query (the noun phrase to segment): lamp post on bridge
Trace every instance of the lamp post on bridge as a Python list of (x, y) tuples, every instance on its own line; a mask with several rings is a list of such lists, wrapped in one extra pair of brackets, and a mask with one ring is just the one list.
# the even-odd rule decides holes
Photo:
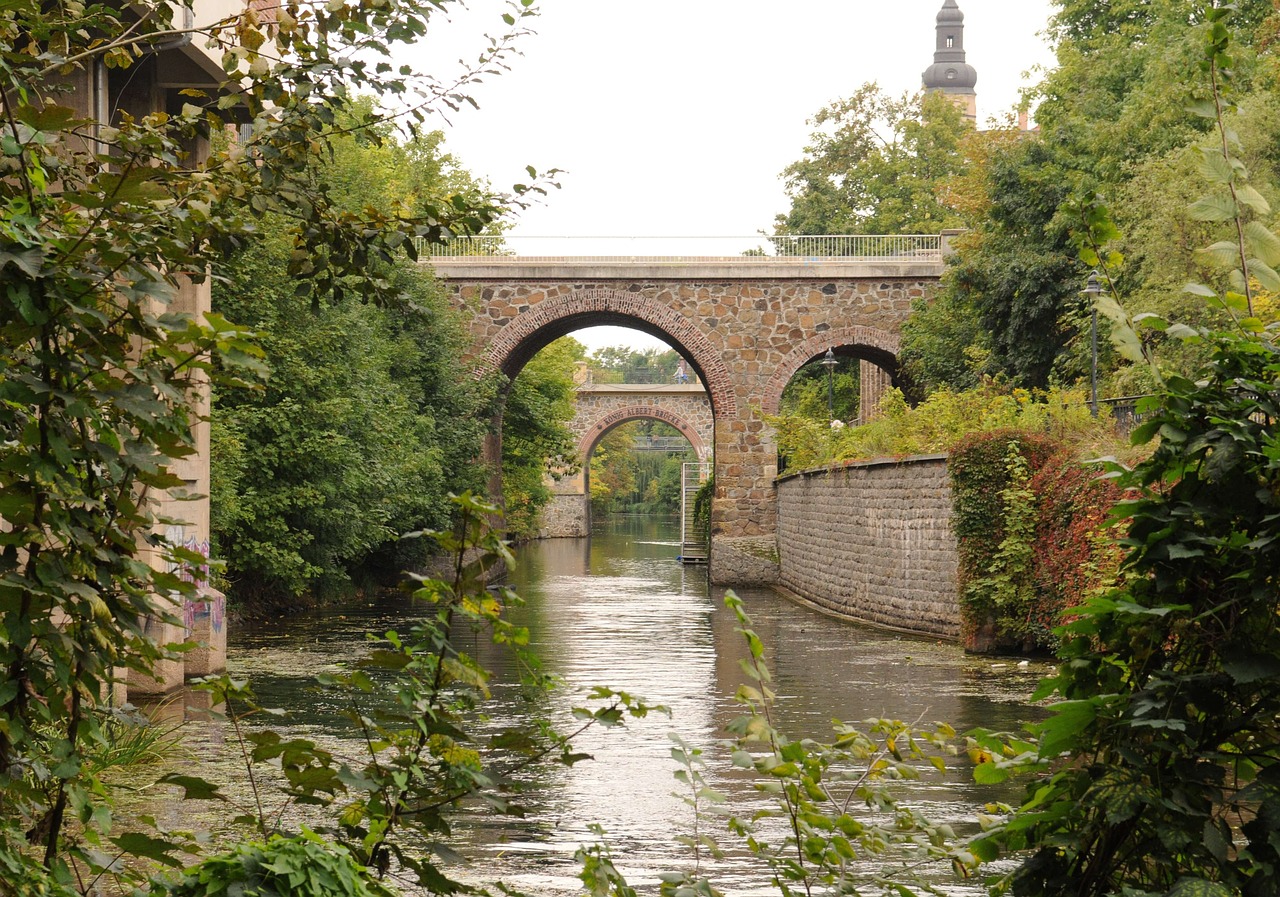
[(1091, 373), (1090, 377), (1091, 391), (1090, 407), (1092, 416), (1098, 417), (1098, 397), (1097, 393), (1098, 367), (1097, 323), (1098, 316), (1097, 307), (1098, 296), (1103, 292), (1097, 270), (1090, 272), (1083, 293), (1087, 296), (1091, 307)]
[(834, 420), (834, 390), (833, 385), (834, 369), (838, 362), (834, 355), (833, 349), (829, 348), (826, 353), (821, 363), (827, 370), (828, 382), (828, 420), (830, 425)]

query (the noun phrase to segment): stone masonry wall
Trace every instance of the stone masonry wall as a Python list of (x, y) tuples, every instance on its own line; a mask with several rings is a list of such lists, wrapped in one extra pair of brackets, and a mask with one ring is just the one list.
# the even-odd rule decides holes
[(861, 462), (789, 476), (778, 482), (778, 545), (781, 585), (812, 604), (849, 619), (935, 637), (958, 639), (960, 623), (956, 591), (957, 547), (951, 528), (951, 495), (945, 456), (931, 456), (902, 460)]
[(539, 538), (575, 538), (587, 536), (590, 532), (590, 517), (589, 498), (584, 494), (565, 494), (555, 493), (542, 511)]

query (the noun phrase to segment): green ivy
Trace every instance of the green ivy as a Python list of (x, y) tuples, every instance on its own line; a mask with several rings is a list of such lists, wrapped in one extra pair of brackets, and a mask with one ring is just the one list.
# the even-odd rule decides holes
[(1032, 575), (1032, 566), (1037, 510), (1036, 497), (1030, 488), (1031, 470), (1027, 458), (1023, 455), (1020, 440), (1008, 440), (1005, 457), (1006, 486), (998, 493), (1003, 509), (1003, 536), (982, 574), (966, 583), (962, 597), (963, 603), (975, 617), (988, 617), (995, 622), (997, 635), (1005, 640), (1022, 642), (1024, 649), (1030, 648), (1028, 623), (1035, 598)]
[(952, 489), (953, 512), (952, 527), (958, 543), (959, 560), (957, 585), (967, 644), (980, 650), (1023, 648), (1029, 634), (1031, 558), (1036, 504), (1028, 486), (1030, 479), (1062, 446), (1042, 435), (1012, 429), (971, 435), (953, 448), (948, 466)]

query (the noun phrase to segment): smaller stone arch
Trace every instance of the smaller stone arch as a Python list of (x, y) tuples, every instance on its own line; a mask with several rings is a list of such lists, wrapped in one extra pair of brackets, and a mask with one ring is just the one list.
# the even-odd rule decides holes
[(761, 411), (769, 416), (778, 414), (783, 391), (799, 369), (816, 356), (824, 354), (827, 350), (848, 346), (862, 350), (868, 361), (895, 373), (901, 338), (896, 334), (860, 325), (843, 328), (834, 328), (815, 334), (797, 346), (780, 362), (766, 385), (762, 397)]
[(668, 409), (651, 405), (632, 405), (613, 410), (592, 422), (580, 438), (578, 446), (578, 457), (585, 467), (596, 444), (607, 432), (615, 427), (632, 420), (649, 419), (661, 421), (678, 429), (689, 441), (700, 461), (709, 460), (711, 452), (710, 446), (693, 424), (682, 416)]

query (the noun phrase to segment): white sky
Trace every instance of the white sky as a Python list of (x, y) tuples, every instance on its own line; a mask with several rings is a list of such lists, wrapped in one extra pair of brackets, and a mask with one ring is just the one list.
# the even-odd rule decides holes
[[(561, 168), (560, 185), (541, 205), (521, 214), (513, 236), (746, 236), (770, 230), (775, 216), (788, 206), (779, 172), (801, 156), (811, 129), (805, 122), (823, 106), (874, 80), (894, 95), (919, 89), (922, 70), (932, 62), (936, 16), (943, 0), (688, 0), (538, 0), (541, 11), (510, 72), (473, 87), (480, 109), (452, 114), (446, 144), (466, 168), (501, 189), (527, 179), (523, 167)], [(967, 61), (976, 68), (979, 121), (1010, 113), (1033, 67), (1052, 65), (1053, 56), (1042, 35), (1052, 10), (1052, 0), (963, 0)], [(441, 61), (473, 57), (484, 47), (479, 34), (502, 30), (500, 0), (468, 0), (471, 8), (414, 50), (417, 65), (439, 73)], [(574, 335), (590, 346), (659, 344), (636, 331), (597, 327), (603, 334), (581, 331)], [(547, 244), (555, 254), (591, 254), (602, 244), (574, 253), (571, 244)]]

